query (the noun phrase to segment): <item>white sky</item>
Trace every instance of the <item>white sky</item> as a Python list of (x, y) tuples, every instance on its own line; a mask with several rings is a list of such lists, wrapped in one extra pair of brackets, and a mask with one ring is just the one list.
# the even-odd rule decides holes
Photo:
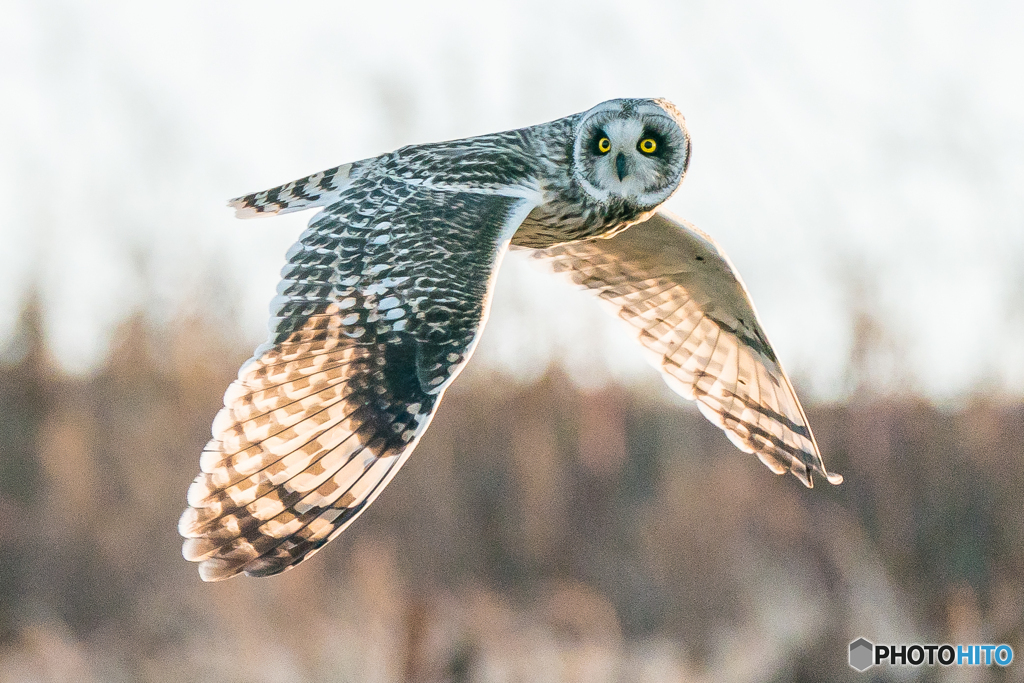
[[(844, 3), (789, 0), (441, 2), (72, 2), (56, 0), (0, 0), (0, 343), (8, 337), (29, 285), (42, 288), (53, 347), (68, 370), (87, 371), (103, 358), (110, 332), (134, 307), (146, 305), (157, 322), (210, 303), (237, 317), (253, 346), (264, 337), (266, 313), (285, 251), (309, 217), (302, 214), (246, 223), (233, 220), (225, 199), (400, 146), (519, 127), (568, 115), (615, 96), (663, 96), (675, 102), (686, 115), (695, 147), (688, 177), (668, 207), (714, 235), (740, 269), (783, 363), (812, 397), (834, 400), (848, 391), (853, 312), (868, 312), (885, 328), (866, 372), (886, 390), (915, 389), (941, 401), (984, 389), (1024, 396), (1024, 83), (1024, 5), (1018, 2), (878, 0)], [(562, 359), (581, 381), (652, 377), (622, 332), (585, 298), (510, 258), (477, 360), (530, 377), (554, 358)]]

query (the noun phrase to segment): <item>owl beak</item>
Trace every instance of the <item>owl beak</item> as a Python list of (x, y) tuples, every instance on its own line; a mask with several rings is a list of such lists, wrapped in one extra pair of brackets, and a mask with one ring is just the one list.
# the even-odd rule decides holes
[(616, 170), (619, 180), (622, 181), (627, 174), (626, 165), (626, 159), (623, 153), (619, 152), (616, 159)]

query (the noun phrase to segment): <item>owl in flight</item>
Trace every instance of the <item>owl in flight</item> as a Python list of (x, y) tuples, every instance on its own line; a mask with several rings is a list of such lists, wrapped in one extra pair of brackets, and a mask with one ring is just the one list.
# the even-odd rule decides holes
[(760, 324), (746, 290), (727, 257), (707, 234), (657, 208), (677, 190), (689, 164), (690, 140), (682, 115), (665, 99), (619, 99), (542, 125), (455, 141), (409, 146), (388, 154), (340, 166), (230, 202), (242, 219), (319, 208), (288, 255), (272, 309), (270, 340), (256, 349), (227, 390), (179, 524), (185, 559), (197, 562), (203, 580), (274, 575), (300, 563), (342, 532), (372, 502), (405, 462), (428, 426), (445, 391), (471, 357), (486, 319), (498, 268), (510, 245), (532, 250), (532, 257), (603, 299), (635, 332), (637, 341), (673, 389), (690, 400), (742, 450), (754, 454), (775, 473), (791, 472), (810, 488), (813, 470), (835, 485), (843, 478), (827, 472), (799, 401)]

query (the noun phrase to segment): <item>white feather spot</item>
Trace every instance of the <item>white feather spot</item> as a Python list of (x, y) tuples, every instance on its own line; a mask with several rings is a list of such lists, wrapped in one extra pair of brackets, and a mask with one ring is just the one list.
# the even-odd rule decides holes
[(294, 518), (284, 523), (277, 520), (271, 520), (260, 526), (259, 530), (265, 535), (277, 538), (284, 538), (291, 535), (303, 527), (302, 519)]
[(202, 507), (202, 504), (205, 500), (212, 492), (211, 488), (207, 485), (205, 477), (199, 475), (193, 482), (188, 489), (186, 498), (189, 505), (193, 507)]
[[(212, 427), (212, 435), (216, 438), (221, 436), (235, 424), (235, 421), (231, 414), (229, 409), (225, 407), (218, 412), (214, 419)], [(244, 388), (233, 382), (225, 393), (225, 403), (232, 402), (238, 398), (237, 392), (241, 389), (246, 393), (248, 393)]]
[(284, 504), (279, 500), (268, 497), (264, 497), (256, 500), (247, 507), (254, 517), (263, 521), (272, 519), (285, 510)]
[(395, 307), (400, 304), (400, 300), (396, 297), (388, 297), (381, 300), (378, 306), (378, 310), (387, 310)]

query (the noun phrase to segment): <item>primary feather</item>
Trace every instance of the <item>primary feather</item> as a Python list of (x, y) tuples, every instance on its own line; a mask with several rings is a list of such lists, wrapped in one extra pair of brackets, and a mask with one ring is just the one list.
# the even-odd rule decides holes
[(703, 415), (722, 429), (738, 448), (754, 454), (776, 473), (791, 472), (810, 488), (812, 470), (839, 484), (843, 477), (827, 472), (800, 403), (765, 334), (744, 286), (726, 256), (712, 239), (686, 222), (659, 210), (652, 218), (610, 239), (577, 242), (535, 251), (532, 256), (600, 297), (633, 330), (653, 365), (662, 372), (667, 384), (684, 397), (696, 401)]

